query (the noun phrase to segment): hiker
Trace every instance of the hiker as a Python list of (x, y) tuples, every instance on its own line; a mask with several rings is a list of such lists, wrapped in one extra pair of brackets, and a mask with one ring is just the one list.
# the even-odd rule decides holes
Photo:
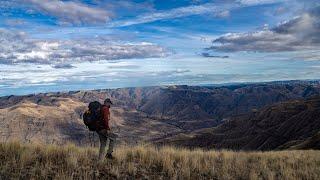
[(112, 153), (117, 135), (113, 133), (112, 132), (110, 128), (109, 121), (110, 123), (110, 108), (112, 104), (113, 104), (109, 98), (105, 99), (104, 104), (102, 105), (97, 101), (91, 102), (88, 107), (89, 109), (84, 113), (83, 118), (84, 124), (88, 127), (90, 131), (95, 131), (99, 135), (100, 145), (99, 154), (99, 158), (101, 161), (105, 153), (105, 149), (107, 144), (108, 139), (109, 141), (107, 154), (105, 157), (109, 159), (113, 159)]
[(110, 159), (114, 159), (113, 158), (112, 154), (116, 138), (116, 135), (111, 131), (109, 123), (110, 121), (110, 108), (112, 104), (113, 104), (109, 98), (105, 99), (104, 103), (101, 107), (101, 116), (99, 121), (97, 121), (96, 132), (98, 133), (100, 141), (99, 158), (100, 159), (102, 159), (105, 153), (106, 144), (109, 139), (109, 141), (108, 148), (106, 158)]

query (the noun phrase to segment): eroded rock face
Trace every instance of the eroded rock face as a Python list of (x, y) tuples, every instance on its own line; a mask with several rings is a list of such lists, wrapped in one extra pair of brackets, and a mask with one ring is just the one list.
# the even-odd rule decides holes
[(97, 141), (97, 136), (89, 132), (83, 124), (81, 117), (89, 102), (97, 100), (101, 102), (107, 97), (111, 98), (114, 103), (111, 114), (113, 126), (119, 135), (119, 142), (124, 143), (138, 143), (142, 141), (151, 142), (180, 134), (194, 132), (202, 128), (209, 128), (219, 125), (233, 116), (244, 114), (252, 111), (256, 111), (264, 106), (283, 101), (301, 99), (320, 94), (320, 87), (319, 82), (284, 82), (280, 83), (270, 83), (213, 87), (201, 87), (179, 86), (160, 87), (130, 88), (107, 90), (63, 92), (57, 93), (45, 93), (33, 95), (0, 97), (0, 141), (7, 141), (15, 139), (26, 142), (31, 142), (63, 144), (70, 142), (80, 145), (89, 145)]

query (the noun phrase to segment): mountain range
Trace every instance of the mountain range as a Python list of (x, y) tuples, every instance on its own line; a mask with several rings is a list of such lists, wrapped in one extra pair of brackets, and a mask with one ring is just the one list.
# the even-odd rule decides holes
[(134, 144), (143, 142), (161, 144), (165, 143), (191, 147), (240, 149), (247, 150), (255, 149), (264, 150), (275, 149), (317, 147), (317, 145), (312, 145), (319, 135), (319, 119), (318, 102), (320, 94), (320, 81), (287, 81), (282, 82), (205, 86), (171, 86), (132, 88), (110, 89), (48, 93), (44, 93), (21, 96), (10, 96), (0, 97), (0, 141), (4, 142), (8, 141), (17, 140), (24, 142), (63, 144), (70, 142), (79, 145), (97, 145), (97, 135), (87, 130), (82, 121), (81, 117), (89, 102), (96, 100), (103, 102), (106, 97), (111, 98), (114, 104), (111, 113), (112, 128), (119, 136), (119, 143)]

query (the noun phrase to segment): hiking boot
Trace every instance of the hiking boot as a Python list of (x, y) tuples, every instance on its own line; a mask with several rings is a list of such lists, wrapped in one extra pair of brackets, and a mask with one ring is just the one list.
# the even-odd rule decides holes
[(106, 156), (107, 159), (114, 159), (111, 153), (108, 153)]

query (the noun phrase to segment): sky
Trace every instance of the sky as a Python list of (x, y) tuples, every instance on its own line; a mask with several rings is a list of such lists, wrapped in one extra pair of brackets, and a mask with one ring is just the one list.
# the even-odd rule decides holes
[(0, 0), (0, 96), (28, 94), (44, 92), (131, 87), (172, 85), (207, 85), (214, 84), (292, 80), (320, 79), (320, 1), (314, 0), (156, 0)]

